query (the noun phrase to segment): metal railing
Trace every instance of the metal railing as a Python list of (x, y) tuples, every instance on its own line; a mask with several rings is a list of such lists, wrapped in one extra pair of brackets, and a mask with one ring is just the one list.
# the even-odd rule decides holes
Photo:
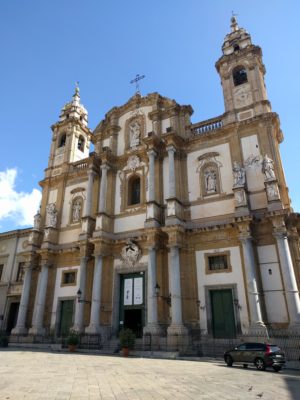
[(218, 129), (222, 128), (222, 121), (221, 117), (216, 117), (218, 118), (214, 118), (198, 123), (192, 125), (191, 130), (194, 135), (200, 135), (209, 132), (214, 131)]

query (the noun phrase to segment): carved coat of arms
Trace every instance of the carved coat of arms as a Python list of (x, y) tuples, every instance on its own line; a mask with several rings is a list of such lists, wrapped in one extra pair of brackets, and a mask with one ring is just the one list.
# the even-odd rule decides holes
[(141, 251), (139, 247), (133, 242), (129, 239), (126, 244), (122, 249), (121, 253), (121, 257), (124, 264), (129, 267), (134, 268), (135, 265), (138, 261), (141, 256)]

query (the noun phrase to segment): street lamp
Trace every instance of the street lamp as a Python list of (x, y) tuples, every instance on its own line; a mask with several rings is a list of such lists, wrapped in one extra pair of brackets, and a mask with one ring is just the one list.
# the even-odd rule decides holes
[(155, 288), (155, 294), (157, 298), (161, 298), (165, 300), (169, 307), (171, 307), (171, 293), (169, 293), (169, 296), (164, 296), (160, 295), (160, 287), (158, 283), (156, 283), (154, 290)]
[(81, 292), (80, 287), (77, 292), (77, 299), (78, 303), (85, 303), (90, 304), (91, 302), (84, 299), (81, 299), (82, 291)]

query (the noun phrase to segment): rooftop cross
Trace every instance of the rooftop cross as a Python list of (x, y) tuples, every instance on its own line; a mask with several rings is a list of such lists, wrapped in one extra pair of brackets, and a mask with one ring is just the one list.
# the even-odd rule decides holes
[(134, 84), (135, 82), (136, 88), (136, 94), (140, 94), (139, 86), (139, 82), (140, 80), (145, 78), (145, 75), (140, 75), (138, 73), (134, 79), (130, 81), (130, 84)]

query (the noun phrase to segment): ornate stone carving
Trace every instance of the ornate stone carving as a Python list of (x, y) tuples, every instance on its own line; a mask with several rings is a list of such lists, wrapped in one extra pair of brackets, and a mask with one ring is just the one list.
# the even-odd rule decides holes
[(134, 171), (139, 167), (141, 163), (140, 164), (140, 160), (138, 156), (134, 155), (129, 157), (127, 162), (127, 166), (130, 170)]
[(272, 180), (276, 179), (275, 173), (274, 170), (274, 163), (272, 159), (267, 156), (267, 154), (265, 154), (265, 155), (262, 162), (262, 172), (264, 173), (266, 180)]
[(234, 183), (234, 187), (244, 187), (245, 183), (245, 168), (238, 163), (239, 162), (234, 161), (233, 166), (233, 173)]
[(141, 128), (139, 122), (136, 120), (135, 120), (129, 125), (130, 143), (130, 147), (133, 149), (135, 149), (140, 143)]
[(279, 200), (280, 198), (278, 186), (277, 182), (268, 182), (270, 183), (266, 183), (266, 188), (268, 201), (270, 201)]
[(47, 227), (51, 227), (55, 228), (57, 223), (57, 212), (55, 203), (51, 203), (46, 206), (47, 215)]
[(259, 166), (260, 160), (261, 159), (259, 155), (254, 156), (252, 153), (246, 160), (245, 159), (244, 165), (246, 168), (250, 168)]
[(131, 268), (135, 268), (134, 267), (138, 261), (141, 256), (141, 251), (139, 247), (133, 242), (130, 240), (128, 240), (125, 246), (122, 248), (121, 255), (122, 260), (125, 265)]

